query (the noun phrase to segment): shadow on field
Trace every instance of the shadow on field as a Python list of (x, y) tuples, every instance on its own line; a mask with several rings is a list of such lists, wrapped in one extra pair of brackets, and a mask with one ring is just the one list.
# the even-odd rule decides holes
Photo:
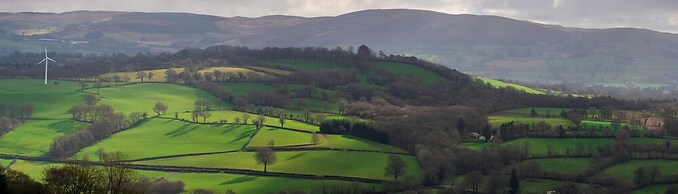
[(223, 126), (224, 130), (221, 134), (224, 135), (222, 134), (226, 134), (236, 129), (237, 128), (241, 127), (240, 126), (234, 125), (226, 125), (228, 126), (224, 127)]
[(175, 137), (180, 136), (189, 133), (197, 128), (198, 128), (198, 126), (187, 124), (184, 125), (170, 132), (165, 134), (166, 135), (168, 135), (172, 137)]
[(298, 153), (286, 159), (285, 161), (287, 161), (295, 159), (300, 158), (307, 154), (307, 152), (301, 152), (303, 153)]
[(229, 143), (237, 142), (238, 141), (243, 139), (248, 138), (252, 135), (254, 131), (248, 130), (246, 131), (244, 131), (240, 134), (234, 139), (230, 142)]
[(67, 133), (73, 131), (73, 130), (77, 130), (80, 124), (77, 122), (68, 120), (65, 120), (53, 123), (52, 123), (47, 126), (48, 128), (53, 130), (57, 132), (63, 133)]
[(224, 185), (235, 184), (247, 182), (253, 181), (257, 179), (257, 177), (251, 176), (242, 176), (244, 177), (240, 177), (232, 179), (228, 181), (223, 181), (225, 182), (220, 183), (220, 185)]

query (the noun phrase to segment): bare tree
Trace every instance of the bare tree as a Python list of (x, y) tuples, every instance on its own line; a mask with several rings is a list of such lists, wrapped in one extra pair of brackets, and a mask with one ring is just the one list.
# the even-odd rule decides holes
[(400, 156), (392, 154), (390, 156), (389, 154), (388, 162), (385, 171), (385, 176), (393, 176), (395, 181), (400, 176), (404, 174), (405, 174), (405, 169), (407, 165), (403, 159)]
[(141, 80), (141, 82), (144, 82), (144, 78), (148, 75), (144, 72), (142, 71), (136, 73), (136, 78)]
[(80, 81), (79, 84), (80, 88), (81, 86), (81, 91), (85, 91), (83, 90), (87, 87), (87, 83), (86, 83), (82, 81)]
[(311, 138), (311, 142), (314, 146), (314, 147), (318, 144), (320, 143), (320, 136), (321, 135), (317, 134), (317, 132), (312, 132)]
[(255, 159), (258, 165), (259, 164), (263, 164), (264, 166), (264, 172), (267, 172), (267, 166), (273, 164), (277, 162), (277, 158), (275, 152), (271, 149), (267, 147), (261, 147), (263, 148), (258, 148), (255, 155)]
[(250, 117), (249, 113), (243, 113), (242, 117), (243, 121), (243, 124), (247, 124)]
[(278, 118), (281, 127), (284, 127), (284, 125), (286, 121), (285, 115), (283, 114), (282, 113), (279, 117), (279, 120)]
[(154, 74), (152, 73), (154, 72), (148, 72), (147, 76), (148, 80), (148, 81), (152, 81), (152, 78)]
[(159, 117), (160, 113), (165, 114), (165, 112), (166, 112), (168, 108), (165, 104), (161, 102), (157, 102), (153, 108), (153, 110)]
[(135, 174), (133, 170), (123, 166), (124, 162), (121, 162), (129, 159), (128, 156), (120, 152), (106, 153), (102, 151), (100, 155), (100, 161), (101, 161), (107, 164), (101, 168), (103, 168), (104, 181), (105, 180), (108, 192), (112, 194), (122, 193), (123, 189), (131, 185), (134, 180)]

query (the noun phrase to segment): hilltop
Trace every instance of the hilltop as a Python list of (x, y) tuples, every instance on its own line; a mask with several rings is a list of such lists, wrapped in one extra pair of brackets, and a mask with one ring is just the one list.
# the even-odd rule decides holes
[(454, 15), (430, 11), (397, 9), (393, 10), (365, 10), (332, 17), (309, 18), (290, 16), (267, 16), (255, 18), (239, 17), (222, 17), (181, 13), (154, 13), (82, 11), (62, 13), (0, 13), (0, 53), (6, 54), (15, 51), (30, 51), (37, 52), (45, 45), (58, 52), (104, 53), (173, 52), (186, 48), (202, 48), (213, 45), (238, 45), (252, 48), (317, 46), (330, 48), (366, 44), (374, 50), (388, 53), (404, 53), (448, 66), (473, 75), (536, 83), (564, 83), (618, 85), (631, 83), (655, 87), (670, 86), (678, 81), (678, 71), (672, 61), (678, 59), (678, 49), (674, 47), (678, 41), (678, 35), (642, 29), (617, 28), (613, 29), (582, 29), (536, 23), (495, 16), (475, 15)]

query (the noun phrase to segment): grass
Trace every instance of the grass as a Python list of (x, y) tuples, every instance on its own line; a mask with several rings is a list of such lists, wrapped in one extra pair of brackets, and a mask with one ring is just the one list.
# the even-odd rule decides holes
[[(136, 79), (136, 74), (139, 72), (149, 73), (153, 73), (153, 78), (149, 81), (158, 82), (166, 82), (167, 80), (165, 74), (166, 69), (157, 69), (153, 70), (136, 71), (126, 72), (119, 72), (103, 74), (97, 77), (112, 79), (113, 75), (117, 75), (123, 78), (126, 76), (130, 78), (130, 82), (141, 82), (141, 79)], [(199, 71), (200, 73), (211, 72), (218, 70), (225, 73), (230, 72), (236, 74), (241, 73), (245, 75), (252, 73), (256, 74), (260, 76), (267, 76), (267, 74), (251, 70), (251, 69), (236, 67), (209, 67), (211, 68), (204, 69)], [(180, 73), (184, 71), (184, 68), (171, 68), (177, 72), (175, 73)], [(146, 78), (144, 81), (148, 81)]]
[[(546, 158), (544, 159), (537, 159), (524, 161), (523, 163), (529, 161), (535, 161), (539, 163), (545, 172), (555, 172), (569, 174), (580, 174), (587, 170), (591, 164), (592, 160), (589, 158)], [(566, 166), (568, 168), (563, 168)]]
[[(311, 134), (286, 130), (277, 128), (264, 127), (254, 136), (252, 140), (248, 146), (259, 147), (267, 146), (270, 140), (275, 140), (275, 146), (285, 146), (296, 145), (311, 144)], [(321, 145), (327, 141), (321, 138)]]
[(335, 148), (350, 149), (369, 150), (384, 151), (404, 153), (408, 153), (405, 150), (389, 145), (375, 142), (356, 137), (345, 135), (326, 135), (326, 134), (321, 136), (328, 142), (325, 144), (318, 145), (318, 147), (326, 147)]
[(32, 120), (21, 125), (12, 131), (6, 134), (0, 138), (0, 153), (11, 154), (16, 154), (32, 156), (42, 156), (48, 152), (54, 138), (68, 134), (88, 125), (89, 124), (85, 123), (69, 120)]
[[(531, 180), (528, 179), (520, 181), (520, 188), (522, 189), (522, 193), (527, 194), (543, 194), (548, 192), (546, 191), (552, 191), (561, 186), (567, 183), (563, 181), (548, 180), (546, 179), (537, 179)], [(579, 183), (573, 183), (579, 187), (577, 188), (584, 188), (584, 189), (588, 187), (588, 185)]]
[(561, 125), (566, 128), (576, 126), (570, 121), (565, 119), (559, 118), (550, 118), (528, 117), (516, 116), (503, 115), (499, 116), (488, 116), (488, 119), (491, 126), (497, 128), (502, 124), (512, 122), (518, 123), (529, 124), (537, 123), (541, 121), (545, 122), (553, 127), (557, 127), (557, 126)]
[(658, 184), (656, 185), (652, 185), (636, 190), (633, 191), (632, 194), (664, 194), (667, 189), (672, 185), (668, 184)]
[(339, 185), (358, 184), (364, 188), (375, 188), (379, 189), (381, 185), (373, 184), (362, 184), (345, 181), (325, 180), (302, 179), (274, 177), (266, 177), (242, 175), (228, 174), (221, 173), (217, 174), (199, 173), (181, 173), (167, 172), (145, 171), (137, 171), (140, 175), (157, 179), (160, 178), (165, 178), (171, 181), (175, 181), (179, 180), (185, 183), (185, 190), (189, 191), (199, 189), (204, 189), (222, 193), (227, 190), (231, 190), (237, 193), (261, 193), (274, 192), (281, 190), (286, 190), (297, 189), (308, 190), (325, 185)]
[[(278, 162), (268, 167), (268, 171), (322, 175), (332, 175), (379, 179), (387, 180), (393, 178), (383, 176), (386, 165), (388, 154), (361, 152), (327, 151), (289, 151), (287, 152), (276, 152)], [(206, 167), (215, 167), (245, 169), (256, 170), (263, 170), (263, 165), (256, 164), (254, 157), (255, 152), (238, 152), (234, 153), (195, 156), (165, 159), (139, 162), (145, 164), (187, 166)], [(413, 174), (418, 175), (420, 170), (415, 158), (410, 156), (402, 156), (408, 165), (406, 170), (407, 174)]]
[[(226, 119), (230, 123), (234, 122), (236, 118), (240, 118), (240, 123), (244, 122), (242, 117), (244, 113), (242, 112), (226, 110), (222, 110), (220, 111), (211, 111), (212, 116), (207, 119), (207, 122), (217, 122), (222, 119)], [(284, 127), (308, 131), (319, 131), (319, 126), (309, 124), (294, 120), (286, 120), (284, 126)], [(265, 116), (265, 121), (263, 122), (267, 125), (276, 126), (280, 126), (279, 119), (273, 117)], [(179, 117), (187, 120), (191, 120), (191, 113), (179, 113)], [(252, 124), (252, 120), (257, 118), (258, 115), (254, 114), (250, 114), (249, 113), (250, 117), (247, 124)], [(198, 120), (202, 122), (202, 118)]]
[(288, 75), (292, 72), (288, 71), (279, 69), (265, 67), (255, 66), (247, 66), (248, 69), (250, 69), (263, 72), (272, 74), (277, 75)]
[[(22, 172), (37, 181), (42, 181), (44, 176), (43, 175), (43, 170), (51, 166), (58, 166), (62, 164), (56, 164), (44, 162), (30, 161), (20, 160), (16, 160), (16, 161), (11, 167), (10, 165), (10, 169)], [(7, 165), (11, 163), (12, 160), (2, 159), (0, 159), (0, 165), (4, 166), (3, 167), (3, 168), (8, 166)]]
[(370, 62), (370, 64), (374, 66), (385, 70), (397, 75), (407, 76), (411, 76), (422, 81), (424, 83), (429, 84), (436, 81), (441, 80), (445, 80), (445, 78), (428, 70), (422, 68), (417, 66), (406, 64), (401, 63), (385, 62)]
[(301, 71), (321, 71), (340, 67), (339, 65), (323, 61), (322, 60), (306, 59), (298, 60), (300, 59), (281, 59), (279, 60), (272, 60), (264, 61), (265, 64), (278, 66), (289, 67)]
[[(101, 99), (99, 103), (111, 105), (116, 112), (122, 112), (127, 114), (133, 112), (146, 112), (150, 115), (155, 115), (152, 109), (156, 102), (162, 102), (168, 105), (168, 109), (167, 114), (171, 114), (175, 112), (181, 112), (193, 110), (195, 101), (199, 99), (207, 99), (211, 101), (214, 97), (210, 94), (202, 90), (186, 86), (158, 83), (145, 83), (141, 84), (137, 84), (113, 87), (99, 89)], [(96, 93), (96, 89), (89, 89), (88, 92)]]
[(482, 77), (475, 77), (476, 79), (477, 80), (483, 83), (488, 84), (495, 88), (506, 88), (508, 87), (513, 88), (517, 90), (532, 94), (546, 94), (542, 91), (541, 91), (521, 85), (516, 84), (488, 78)]
[(662, 176), (666, 175), (670, 175), (678, 173), (678, 162), (669, 160), (632, 160), (608, 168), (599, 173), (597, 176), (601, 177), (601, 178), (609, 176), (615, 176), (619, 178), (627, 181), (632, 182), (635, 170), (640, 167), (646, 168), (646, 173), (652, 165), (657, 165), (660, 169)]
[(254, 131), (254, 127), (250, 125), (207, 125), (191, 124), (184, 122), (166, 119), (151, 119), (136, 127), (118, 133), (94, 145), (88, 147), (80, 151), (76, 156), (78, 157), (87, 156), (91, 158), (96, 158), (96, 151), (101, 148), (108, 152), (120, 151), (128, 155), (131, 159), (138, 158), (193, 153), (212, 152), (234, 150), (240, 149), (247, 141), (249, 137)]
[(526, 108), (521, 108), (505, 111), (506, 113), (517, 114), (528, 116), (531, 114), (531, 110), (535, 108), (535, 111), (538, 115), (539, 117), (543, 117), (546, 113), (550, 111), (551, 114), (556, 117), (559, 117), (561, 112), (563, 111), (567, 112), (571, 109), (564, 108), (560, 108), (540, 107), (528, 107)]
[[(463, 145), (471, 149), (478, 150), (488, 147), (497, 146), (521, 146), (525, 144), (525, 142), (529, 142), (530, 154), (535, 155), (545, 156), (548, 154), (547, 145), (553, 145), (555, 151), (556, 151), (560, 154), (565, 154), (568, 148), (571, 152), (575, 151), (577, 144), (581, 144), (586, 147), (590, 145), (595, 148), (600, 145), (612, 144), (615, 140), (611, 138), (580, 138), (576, 139), (568, 138), (521, 138), (499, 144), (497, 143), (464, 143)], [(645, 138), (631, 138), (630, 144), (663, 144), (667, 139)], [(678, 140), (669, 140), (673, 143), (678, 143)]]
[(77, 82), (65, 81), (58, 81), (59, 84), (53, 84), (53, 80), (50, 80), (48, 85), (44, 85), (43, 80), (33, 79), (0, 79), (0, 104), (12, 104), (16, 105), (29, 104), (33, 104), (33, 117), (38, 118), (71, 118), (67, 111), (71, 106), (80, 102), (82, 93), (78, 92), (80, 88)]

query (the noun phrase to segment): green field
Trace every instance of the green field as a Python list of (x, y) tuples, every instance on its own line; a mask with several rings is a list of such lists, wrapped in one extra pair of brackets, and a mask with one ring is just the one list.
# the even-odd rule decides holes
[(663, 184), (659, 185), (652, 185), (636, 190), (633, 191), (632, 194), (664, 194), (665, 192), (671, 185)]
[(512, 83), (510, 83), (489, 78), (481, 77), (475, 77), (475, 78), (483, 83), (488, 84), (495, 88), (503, 88), (510, 87), (523, 92), (534, 94), (546, 94), (542, 91), (537, 90), (525, 86)]
[(428, 70), (422, 68), (417, 66), (406, 64), (401, 63), (385, 62), (371, 62), (370, 64), (374, 66), (385, 70), (397, 75), (407, 76), (411, 76), (422, 81), (424, 83), (429, 84), (435, 81), (441, 80), (445, 80), (445, 78)]
[(518, 123), (529, 124), (537, 123), (541, 121), (545, 122), (553, 127), (557, 127), (557, 126), (561, 125), (566, 128), (576, 126), (572, 122), (566, 119), (558, 118), (537, 118), (517, 116), (498, 115), (496, 116), (488, 116), (488, 121), (492, 127), (497, 128), (502, 124), (512, 122)]
[(408, 153), (404, 150), (390, 145), (382, 144), (360, 138), (346, 135), (331, 135), (323, 134), (322, 136), (327, 142), (326, 144), (318, 145), (318, 147), (327, 147), (334, 148), (351, 149), (366, 150), (387, 151), (391, 152)]
[[(589, 144), (595, 148), (596, 146), (614, 143), (614, 139), (610, 138), (580, 138), (576, 139), (570, 138), (521, 138), (499, 144), (497, 143), (479, 143), (471, 142), (463, 144), (464, 146), (475, 150), (479, 150), (485, 147), (490, 147), (499, 145), (502, 146), (523, 146), (525, 142), (529, 142), (530, 154), (534, 155), (543, 156), (547, 155), (548, 153), (547, 145), (553, 145), (554, 149), (559, 154), (565, 154), (568, 148), (572, 154), (575, 151), (577, 144), (582, 144), (588, 149)], [(647, 138), (631, 138), (630, 144), (660, 144), (665, 143), (666, 139)], [(671, 140), (672, 144), (678, 143), (678, 140)]]
[(519, 114), (527, 116), (530, 116), (531, 112), (533, 108), (538, 115), (538, 117), (544, 117), (545, 114), (550, 111), (551, 115), (553, 115), (553, 117), (560, 117), (560, 113), (563, 111), (567, 112), (571, 109), (564, 108), (560, 108), (540, 107), (530, 107), (526, 108), (521, 108), (504, 111), (507, 113), (515, 114)]
[(319, 71), (331, 69), (335, 68), (339, 68), (339, 65), (319, 60), (309, 59), (297, 60), (299, 59), (282, 59), (278, 60), (274, 60), (264, 61), (265, 64), (278, 66), (289, 67), (299, 71)]
[(632, 182), (635, 170), (640, 167), (644, 167), (647, 172), (652, 165), (657, 165), (660, 169), (662, 176), (666, 175), (670, 175), (678, 173), (678, 162), (669, 160), (632, 160), (608, 168), (604, 170), (597, 175), (602, 178), (609, 176), (615, 176), (622, 179), (627, 181)]
[(118, 133), (94, 145), (88, 147), (80, 151), (76, 156), (80, 157), (85, 156), (92, 158), (96, 158), (96, 151), (101, 148), (108, 152), (120, 151), (126, 154), (132, 159), (139, 158), (182, 154), (239, 150), (247, 141), (249, 137), (254, 131), (254, 126), (250, 125), (208, 125), (192, 124), (184, 122), (166, 119), (152, 119), (136, 127)]
[[(533, 180), (525, 179), (519, 182), (522, 190), (522, 193), (527, 194), (543, 194), (547, 192), (548, 191), (552, 191), (557, 188), (565, 184), (566, 184), (566, 182), (543, 179), (535, 179)], [(579, 183), (574, 183), (577, 187), (581, 189), (583, 188), (584, 189), (588, 187), (588, 185)]]
[[(167, 172), (145, 171), (138, 171), (140, 175), (155, 178), (165, 178), (171, 181), (175, 181), (179, 180), (186, 183), (185, 190), (205, 189), (215, 191), (221, 191), (217, 193), (222, 193), (227, 190), (231, 190), (237, 193), (260, 193), (273, 192), (284, 189), (298, 189), (307, 190), (325, 185), (342, 185), (353, 184), (347, 181), (324, 180), (304, 179), (255, 176), (228, 174), (221, 173), (217, 174), (205, 173), (177, 173)], [(382, 185), (372, 184), (358, 184), (365, 188), (374, 188), (379, 189)]]
[[(211, 111), (212, 116), (207, 119), (207, 122), (217, 122), (222, 119), (226, 119), (229, 123), (233, 123), (235, 120), (235, 118), (239, 118), (241, 123), (244, 121), (242, 117), (244, 113), (236, 111), (223, 110), (221, 111)], [(285, 121), (284, 127), (302, 130), (311, 131), (319, 131), (319, 126), (306, 123), (294, 120), (289, 120), (289, 119)], [(279, 119), (273, 117), (265, 116), (265, 124), (273, 126), (280, 126)], [(191, 113), (183, 113), (179, 112), (179, 118), (185, 119), (187, 120), (191, 120)], [(252, 124), (252, 120), (257, 118), (258, 115), (253, 114), (249, 114), (250, 116), (249, 121), (248, 119), (248, 124)], [(169, 117), (174, 117), (174, 115), (166, 115)], [(201, 122), (203, 121), (202, 118), (197, 119)]]
[[(284, 152), (276, 152), (278, 162), (269, 166), (267, 171), (322, 175), (332, 175), (379, 179), (392, 179), (392, 177), (387, 177), (383, 176), (388, 154), (364, 152), (324, 151), (288, 151)], [(263, 171), (263, 165), (256, 164), (254, 157), (254, 152), (238, 152), (234, 153), (220, 154), (173, 158), (138, 162), (144, 164), (168, 165), (185, 166), (208, 167), (234, 168), (241, 169), (259, 170)], [(409, 166), (405, 171), (409, 174), (418, 175), (419, 169), (418, 165), (414, 157), (406, 156), (402, 156)]]
[[(43, 175), (43, 170), (51, 166), (57, 166), (62, 164), (55, 164), (43, 162), (29, 161), (21, 160), (17, 160), (14, 164), (10, 166), (10, 169), (22, 172), (29, 176), (37, 181), (42, 181), (44, 176)], [(0, 158), (0, 163), (3, 167), (7, 167), (11, 162), (13, 160), (1, 159)]]
[[(280, 129), (278, 128), (264, 127), (254, 136), (252, 140), (248, 146), (257, 147), (267, 146), (270, 140), (274, 140), (275, 143), (274, 146), (283, 146), (302, 145), (311, 143), (311, 133), (305, 133)], [(326, 143), (325, 139), (320, 137), (321, 144)]]
[(32, 120), (21, 125), (12, 131), (0, 137), (0, 153), (25, 155), (32, 156), (42, 156), (48, 152), (54, 138), (73, 132), (88, 125), (89, 124), (85, 123), (69, 120)]
[(80, 88), (77, 82), (65, 81), (58, 81), (59, 84), (53, 84), (53, 80), (50, 80), (48, 85), (44, 85), (43, 80), (33, 79), (0, 79), (0, 104), (13, 104), (17, 105), (28, 104), (33, 104), (33, 118), (62, 118), (67, 119), (71, 116), (66, 111), (73, 105), (78, 104), (83, 94), (79, 91)]
[[(167, 115), (177, 112), (189, 111), (194, 109), (194, 102), (199, 99), (204, 99), (213, 100), (214, 96), (202, 90), (185, 86), (170, 84), (152, 83), (154, 84), (145, 83), (141, 84), (137, 84), (113, 87), (99, 89), (101, 99), (99, 103), (107, 104), (113, 107), (116, 112), (130, 113), (133, 112), (146, 112), (151, 116), (156, 114), (152, 109), (156, 102), (162, 102), (168, 105)], [(96, 93), (95, 89), (88, 90), (88, 92)]]
[(530, 161), (534, 161), (538, 162), (541, 166), (544, 172), (555, 172), (569, 174), (580, 174), (587, 170), (593, 161), (589, 158), (547, 158), (545, 159), (540, 159), (526, 160), (520, 164)]

